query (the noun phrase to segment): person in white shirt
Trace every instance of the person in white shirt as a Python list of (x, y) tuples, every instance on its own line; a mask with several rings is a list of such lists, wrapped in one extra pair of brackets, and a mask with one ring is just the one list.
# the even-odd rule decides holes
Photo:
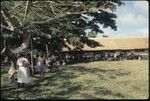
[(17, 60), (17, 64), (19, 67), (17, 71), (18, 82), (17, 80), (18, 83), (18, 87), (24, 87), (24, 84), (27, 84), (29, 81), (29, 75), (28, 71), (29, 65), (30, 64), (27, 58), (23, 57), (22, 57)]

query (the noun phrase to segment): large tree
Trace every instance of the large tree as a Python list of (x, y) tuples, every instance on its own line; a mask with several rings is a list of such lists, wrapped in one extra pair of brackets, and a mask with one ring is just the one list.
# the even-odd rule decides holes
[(11, 61), (12, 65), (11, 68), (16, 68), (16, 58), (15, 54), (18, 53), (25, 51), (30, 48), (30, 42), (32, 38), (33, 45), (33, 49), (45, 49), (45, 45), (46, 45), (52, 50), (50, 51), (56, 50), (60, 50), (63, 46), (67, 47), (66, 42), (67, 42), (73, 45), (78, 49), (82, 49), (84, 43), (85, 44), (90, 42), (88, 42), (88, 38), (84, 37), (86, 36), (85, 30), (90, 28), (92, 32), (97, 33), (103, 33), (103, 31), (99, 28), (98, 23), (102, 25), (105, 28), (110, 26), (113, 30), (117, 30), (117, 27), (115, 21), (116, 16), (113, 12), (115, 11), (117, 7), (123, 4), (120, 0), (108, 0), (110, 1), (104, 0), (95, 1), (85, 0), (87, 1), (79, 0), (64, 0), (36, 1), (32, 0), (30, 1), (2, 1), (1, 4), (1, 44), (2, 42), (1, 49), (1, 54), (5, 54)]

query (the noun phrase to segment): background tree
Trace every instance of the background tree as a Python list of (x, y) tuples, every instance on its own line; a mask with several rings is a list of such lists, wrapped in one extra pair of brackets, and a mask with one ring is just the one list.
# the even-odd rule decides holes
[(106, 34), (103, 34), (102, 37), (110, 37)]
[[(94, 41), (92, 41), (85, 37), (86, 35), (85, 31), (86, 29), (90, 29), (95, 32), (98, 33), (98, 32), (103, 33), (103, 31), (99, 28), (98, 23), (102, 25), (103, 25), (104, 28), (109, 27), (110, 27), (114, 30), (118, 30), (115, 21), (116, 16), (113, 12), (116, 10), (117, 6), (119, 6), (123, 4), (120, 0), (112, 0), (106, 1), (108, 0), (95, 1), (85, 0), (87, 1), (77, 0), (52, 0), (48, 1), (2, 1), (1, 4), (1, 39), (2, 47), (1, 54), (5, 54), (10, 59), (12, 64), (11, 68), (16, 68), (16, 58), (15, 54), (20, 52), (27, 51), (27, 49), (30, 49), (30, 39), (34, 39), (33, 42), (33, 48), (31, 49), (44, 49), (45, 45), (47, 45), (51, 51), (57, 50), (61, 51), (62, 47), (65, 47), (63, 46), (70, 48), (64, 43), (69, 42), (67, 43), (71, 44), (77, 48), (82, 49), (83, 45), (83, 44), (87, 43), (93, 47), (94, 46), (90, 43)], [(88, 16), (92, 17), (94, 19), (89, 19)]]
[(94, 32), (88, 32), (87, 35), (89, 37), (95, 38), (96, 37), (96, 33)]

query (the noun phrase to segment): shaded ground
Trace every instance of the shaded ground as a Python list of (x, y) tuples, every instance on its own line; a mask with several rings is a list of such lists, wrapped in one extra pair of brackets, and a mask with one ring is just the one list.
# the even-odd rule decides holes
[(44, 78), (33, 77), (30, 77), (30, 81), (31, 81), (27, 86), (26, 88), (19, 89), (15, 86), (10, 86), (8, 82), (8, 77), (7, 70), (8, 72), (8, 67), (1, 67), (1, 97), (8, 99), (147, 99), (148, 97), (148, 61), (146, 60), (142, 61), (138, 60), (133, 60), (131, 61), (121, 61), (95, 62), (78, 64), (72, 65), (62, 66), (60, 70), (61, 71), (53, 72), (54, 73), (47, 71)]

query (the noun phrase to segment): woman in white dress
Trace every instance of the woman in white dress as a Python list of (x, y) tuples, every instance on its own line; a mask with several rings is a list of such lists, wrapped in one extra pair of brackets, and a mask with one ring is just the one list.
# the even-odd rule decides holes
[(17, 71), (18, 81), (18, 87), (24, 87), (24, 83), (25, 84), (29, 82), (29, 76), (28, 72), (29, 62), (26, 58), (22, 57), (17, 60), (17, 64), (19, 67)]

